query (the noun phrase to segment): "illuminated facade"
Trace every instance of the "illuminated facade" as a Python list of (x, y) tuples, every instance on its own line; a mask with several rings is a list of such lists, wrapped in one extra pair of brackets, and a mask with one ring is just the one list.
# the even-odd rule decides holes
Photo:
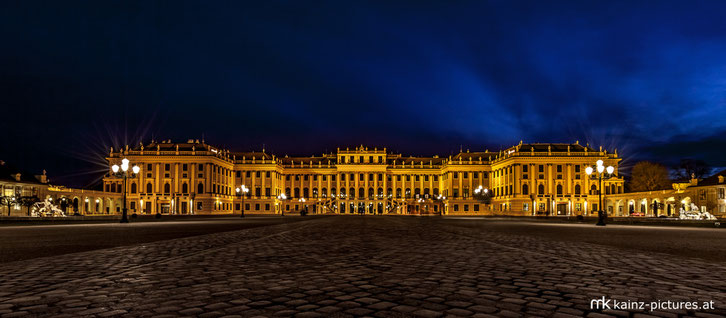
[[(604, 195), (623, 193), (623, 180), (618, 174), (619, 156), (602, 149), (598, 150), (578, 144), (519, 144), (499, 152), (461, 152), (454, 156), (408, 157), (390, 152), (385, 148), (358, 147), (339, 149), (335, 152), (311, 157), (281, 157), (265, 152), (233, 152), (190, 139), (187, 143), (157, 142), (119, 150), (112, 149), (107, 159), (110, 164), (119, 164), (124, 157), (141, 168), (141, 172), (129, 180), (126, 188), (131, 213), (219, 214), (240, 212), (241, 208), (250, 213), (275, 214), (305, 210), (311, 213), (364, 214), (470, 214), (493, 215), (587, 215), (598, 208), (597, 182), (590, 180), (584, 169), (599, 160), (615, 167), (615, 177), (603, 182)], [(109, 175), (104, 178), (105, 192), (119, 193), (123, 191), (121, 179)], [(251, 190), (243, 198), (237, 195), (235, 189), (244, 185)], [(478, 187), (490, 198), (474, 194)]]
[(0, 160), (0, 216), (24, 217), (31, 215), (30, 210), (35, 202), (50, 199), (51, 202), (68, 215), (78, 214), (83, 215), (92, 215), (115, 214), (120, 213), (122, 206), (121, 195), (117, 193), (64, 187), (50, 184), (46, 174), (34, 175), (9, 166), (4, 161)]

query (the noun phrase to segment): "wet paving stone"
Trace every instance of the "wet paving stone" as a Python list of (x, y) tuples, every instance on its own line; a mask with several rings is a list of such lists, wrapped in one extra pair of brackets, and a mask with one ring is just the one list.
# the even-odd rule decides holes
[[(303, 222), (284, 224), (122, 247), (0, 264), (0, 291), (0, 317), (30, 316), (169, 317), (183, 316), (206, 317), (238, 316), (243, 317), (357, 317), (362, 316), (385, 317), (637, 317), (715, 317), (726, 315), (726, 264), (584, 243), (549, 240), (523, 235), (490, 232), (480, 228), (456, 226), (438, 218), (423, 221), (419, 218), (391, 217), (329, 217)], [(602, 297), (649, 301), (663, 300), (715, 301), (716, 310), (698, 311), (592, 310), (589, 301)]]

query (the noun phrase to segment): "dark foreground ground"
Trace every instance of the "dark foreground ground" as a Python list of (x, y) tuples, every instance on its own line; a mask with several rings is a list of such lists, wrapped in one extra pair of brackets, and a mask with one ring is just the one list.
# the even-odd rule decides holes
[[(174, 317), (179, 316), (217, 317), (226, 315), (251, 316), (326, 316), (431, 317), (448, 316), (507, 317), (532, 316), (554, 317), (587, 316), (717, 316), (726, 314), (726, 233), (719, 229), (619, 226), (597, 227), (587, 224), (564, 224), (487, 220), (471, 218), (365, 217), (346, 216), (306, 218), (259, 218), (154, 223), (0, 227), (0, 251), (14, 251), (0, 266), (0, 318), (19, 315), (75, 317), (90, 316)], [(590, 300), (604, 297), (644, 303), (644, 309), (592, 310)], [(690, 309), (649, 311), (647, 307), (656, 301), (714, 303), (715, 310)], [(48, 246), (53, 252), (39, 252), (37, 246)], [(54, 256), (12, 261), (16, 259), (54, 254)]]

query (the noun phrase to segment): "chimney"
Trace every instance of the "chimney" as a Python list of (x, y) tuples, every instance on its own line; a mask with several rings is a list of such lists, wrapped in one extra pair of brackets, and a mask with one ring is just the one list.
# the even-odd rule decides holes
[(718, 178), (718, 183), (720, 184), (724, 183), (724, 181), (725, 177), (723, 175), (719, 175)]

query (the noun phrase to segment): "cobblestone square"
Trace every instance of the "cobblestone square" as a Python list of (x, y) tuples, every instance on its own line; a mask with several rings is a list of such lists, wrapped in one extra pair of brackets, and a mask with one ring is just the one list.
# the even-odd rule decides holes
[[(253, 317), (363, 317), (652, 317), (716, 317), (726, 314), (726, 268), (723, 262), (570, 240), (550, 239), (523, 231), (513, 232), (489, 230), (486, 222), (434, 217), (342, 217), (314, 217), (308, 220), (162, 241), (11, 262), (0, 264), (0, 317), (36, 316), (41, 317)], [(601, 297), (637, 301), (714, 301), (716, 310), (592, 310), (590, 301)], [(653, 241), (682, 231), (642, 229), (653, 233)], [(595, 228), (591, 229), (611, 236), (617, 228)], [(567, 236), (568, 226), (558, 230)]]

